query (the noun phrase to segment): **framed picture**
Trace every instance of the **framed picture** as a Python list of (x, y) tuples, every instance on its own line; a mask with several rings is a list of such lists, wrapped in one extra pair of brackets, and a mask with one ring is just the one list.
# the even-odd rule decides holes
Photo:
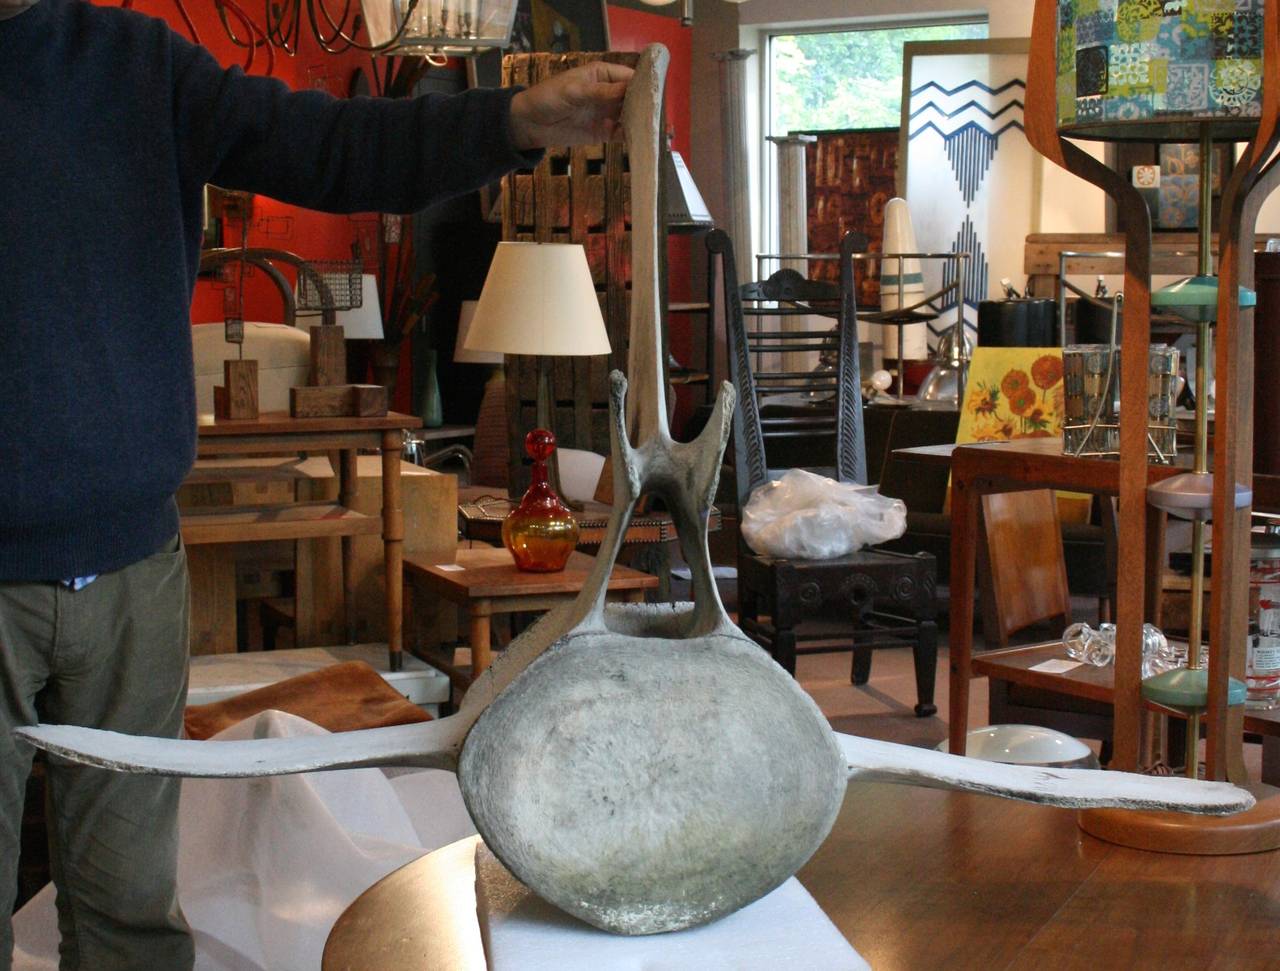
[(609, 38), (606, 0), (531, 0), (533, 50), (538, 52), (561, 53), (573, 51), (609, 51)]
[[(908, 200), (918, 247), (928, 253), (968, 252), (963, 313), (969, 336), (976, 343), (977, 306), (980, 301), (1001, 296), (1000, 277), (1017, 275), (1023, 265), (1023, 244), (1039, 202), (1037, 156), (1026, 139), (1023, 122), (1029, 39), (1003, 38), (992, 40), (909, 42), (904, 45), (902, 116), (899, 138), (897, 192)], [(924, 259), (925, 291), (932, 294), (952, 282), (951, 262)], [(953, 293), (942, 300), (938, 317), (929, 323), (931, 345), (955, 323), (957, 310)]]
[[(1197, 143), (1140, 143), (1121, 142), (1109, 147), (1108, 164), (1134, 183), (1141, 191), (1151, 213), (1153, 231), (1180, 232), (1196, 231), (1199, 224), (1199, 191), (1200, 149)], [(1214, 224), (1217, 222), (1224, 176), (1229, 175), (1235, 163), (1234, 143), (1217, 143), (1215, 147), (1211, 190)], [(1107, 204), (1107, 226), (1109, 232), (1118, 232), (1114, 204)]]
[(518, 0), (510, 45), (505, 50), (491, 50), (467, 59), (468, 87), (500, 87), (503, 54), (536, 52), (557, 53), (575, 51), (606, 51), (610, 49), (606, 1), (602, 0)]

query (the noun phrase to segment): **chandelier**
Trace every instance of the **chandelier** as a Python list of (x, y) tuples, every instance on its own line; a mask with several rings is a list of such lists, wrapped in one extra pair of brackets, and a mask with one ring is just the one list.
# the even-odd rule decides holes
[[(509, 46), (518, 0), (359, 0), (264, 0), (260, 18), (236, 0), (214, 0), (214, 7), (228, 39), (246, 52), (242, 68), (249, 73), (260, 51), (265, 58), (265, 74), (273, 74), (277, 50), (292, 57), (298, 52), (303, 30), (307, 30), (324, 53), (341, 54), (353, 50), (376, 54), (424, 57), (430, 63), (441, 63), (444, 56), (472, 56), (485, 50)], [(204, 44), (183, 0), (173, 1), (193, 43)], [(122, 7), (131, 8), (134, 0), (122, 0)]]

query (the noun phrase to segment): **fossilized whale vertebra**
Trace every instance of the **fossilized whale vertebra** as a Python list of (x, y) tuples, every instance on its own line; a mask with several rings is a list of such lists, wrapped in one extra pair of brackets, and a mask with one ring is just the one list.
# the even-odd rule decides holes
[[(549, 614), (516, 641), (470, 688), (457, 715), (434, 722), (321, 737), (217, 743), (140, 738), (74, 727), (47, 725), (18, 729), (18, 735), (56, 755), (115, 770), (206, 777), (244, 777), (392, 763), (456, 768), (466, 804), (488, 847), (535, 893), (596, 926), (626, 934), (654, 933), (709, 922), (759, 898), (791, 876), (821, 844), (836, 817), (847, 781), (886, 781), (974, 791), (1066, 807), (1123, 807), (1223, 814), (1248, 809), (1254, 798), (1232, 785), (1104, 772), (1007, 766), (833, 733), (813, 701), (725, 614), (712, 577), (705, 529), (731, 419), (734, 390), (722, 385), (711, 421), (695, 443), (672, 442), (663, 405), (658, 296), (657, 184), (660, 106), (668, 54), (656, 44), (643, 53), (623, 109), (631, 160), (633, 224), (633, 296), (628, 367), (633, 386), (615, 372), (610, 389), (615, 508), (590, 579), (576, 602)], [(694, 577), (692, 605), (605, 605), (606, 585), (635, 503), (643, 492), (661, 495), (672, 514)]]

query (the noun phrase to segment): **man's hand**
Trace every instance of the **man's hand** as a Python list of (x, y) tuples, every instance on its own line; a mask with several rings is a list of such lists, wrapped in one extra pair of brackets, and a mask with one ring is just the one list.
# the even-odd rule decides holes
[(555, 75), (515, 95), (511, 102), (510, 119), (511, 137), (516, 148), (523, 151), (536, 148), (561, 147), (607, 141), (617, 127), (627, 83), (634, 72), (628, 67), (602, 61), (597, 61)]

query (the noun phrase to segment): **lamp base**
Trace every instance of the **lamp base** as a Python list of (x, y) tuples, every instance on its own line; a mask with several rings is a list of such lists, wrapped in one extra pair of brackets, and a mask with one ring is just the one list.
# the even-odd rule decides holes
[(1168, 812), (1103, 809), (1082, 810), (1077, 814), (1078, 826), (1087, 834), (1114, 844), (1147, 851), (1187, 855), (1237, 855), (1280, 850), (1280, 789), (1259, 783), (1243, 786), (1255, 795), (1258, 804), (1246, 812), (1226, 817), (1200, 816)]

